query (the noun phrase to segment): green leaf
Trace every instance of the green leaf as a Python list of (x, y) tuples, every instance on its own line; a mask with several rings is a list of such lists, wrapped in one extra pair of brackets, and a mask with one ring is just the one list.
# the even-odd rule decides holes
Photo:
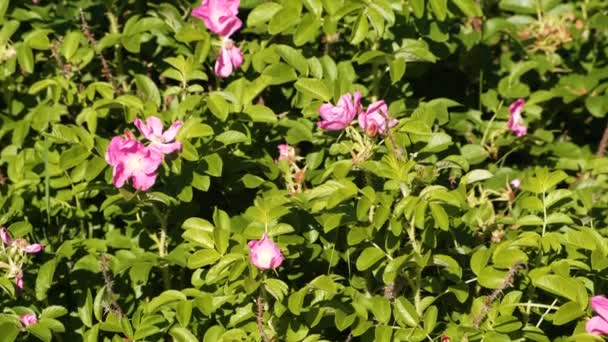
[(306, 295), (306, 289), (301, 289), (301, 290), (294, 292), (289, 296), (288, 301), (288, 307), (289, 311), (295, 315), (300, 315), (303, 306), (303, 302)]
[(470, 184), (481, 181), (489, 179), (493, 177), (493, 175), (490, 171), (481, 169), (477, 169), (469, 172), (464, 176), (462, 177), (461, 182), (464, 184)]
[(277, 3), (271, 2), (264, 2), (254, 8), (249, 14), (247, 18), (247, 27), (252, 27), (259, 26), (263, 24), (268, 22), (275, 14), (283, 8), (283, 6)]
[(429, 203), (429, 205), (433, 219), (434, 219), (436, 226), (445, 231), (449, 231), (449, 218), (443, 206), (437, 203)]
[(379, 261), (385, 256), (384, 252), (379, 249), (375, 247), (367, 247), (359, 256), (356, 261), (356, 268), (360, 271), (366, 270)]
[(317, 79), (305, 78), (301, 78), (296, 81), (294, 85), (297, 90), (305, 94), (321, 100), (327, 102), (332, 98), (331, 91), (327, 87), (323, 81)]
[(369, 26), (367, 16), (363, 13), (361, 13), (357, 22), (353, 30), (351, 35), (350, 42), (352, 45), (356, 45), (362, 42), (366, 37), (368, 32)]
[(430, 0), (431, 8), (436, 18), (440, 21), (444, 21), (447, 15), (447, 0)]
[(212, 249), (205, 249), (197, 251), (188, 258), (187, 267), (191, 269), (201, 268), (202, 267), (213, 264), (221, 258), (221, 256), (216, 250)]
[(19, 65), (24, 73), (33, 73), (34, 69), (34, 56), (31, 48), (25, 44), (20, 44), (15, 46), (17, 53), (17, 60)]
[(391, 318), (391, 306), (389, 301), (386, 297), (376, 295), (372, 298), (371, 303), (371, 310), (375, 317), (378, 322), (383, 323), (388, 323)]
[(274, 45), (275, 52), (288, 64), (294, 68), (298, 71), (300, 75), (307, 76), (308, 74), (308, 63), (306, 59), (301, 52), (287, 45), (280, 44), (278, 45)]
[(402, 325), (406, 325), (412, 327), (418, 326), (420, 319), (413, 304), (404, 297), (400, 296), (395, 300), (394, 305), (394, 316), (397, 321)]
[(50, 288), (53, 282), (53, 278), (57, 264), (57, 259), (51, 259), (42, 265), (39, 269), (37, 273), (36, 283), (35, 290), (36, 299), (40, 301), (47, 299), (47, 292)]
[(198, 338), (194, 335), (187, 329), (183, 327), (179, 327), (175, 326), (169, 330), (169, 333), (172, 337), (174, 342), (198, 342)]
[(570, 301), (563, 305), (557, 310), (553, 316), (553, 324), (558, 326), (566, 324), (584, 315), (585, 313), (584, 311), (577, 302)]
[(153, 313), (160, 309), (164, 305), (177, 301), (186, 301), (187, 297), (182, 293), (178, 291), (174, 290), (166, 290), (158, 296), (154, 298), (149, 302), (147, 304), (145, 308), (145, 312), (149, 314)]
[(229, 145), (239, 143), (249, 142), (249, 137), (243, 133), (235, 130), (229, 130), (222, 133), (216, 137), (216, 140), (221, 143), (225, 145)]
[(226, 121), (229, 114), (230, 106), (223, 96), (217, 93), (210, 93), (207, 99), (207, 103), (208, 107), (212, 114), (222, 121)]
[(250, 105), (245, 108), (244, 112), (255, 122), (276, 123), (277, 121), (277, 117), (275, 113), (269, 108), (263, 105)]
[(532, 280), (533, 285), (541, 289), (551, 293), (568, 299), (572, 301), (577, 302), (582, 309), (586, 308), (588, 304), (585, 286), (575, 279), (555, 274), (547, 274), (539, 277), (533, 277)]
[(61, 49), (60, 51), (62, 55), (66, 60), (71, 61), (78, 48), (80, 44), (80, 41), (83, 36), (81, 32), (76, 31), (72, 31), (67, 33), (62, 42)]

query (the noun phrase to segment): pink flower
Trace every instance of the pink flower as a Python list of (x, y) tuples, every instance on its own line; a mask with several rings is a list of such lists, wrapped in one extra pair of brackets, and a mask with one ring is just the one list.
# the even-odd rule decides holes
[(398, 122), (396, 119), (390, 118), (386, 103), (382, 100), (370, 104), (365, 112), (360, 114), (358, 118), (359, 125), (365, 132), (371, 136), (375, 136), (377, 133), (384, 134), (387, 129), (395, 126)]
[(358, 91), (353, 94), (349, 93), (343, 94), (340, 98), (336, 106), (335, 106), (330, 103), (323, 104), (319, 109), (319, 113), (322, 119), (321, 121), (317, 122), (318, 127), (324, 130), (331, 131), (337, 131), (342, 130), (349, 126), (353, 120), (362, 110), (360, 102), (361, 98), (361, 93)]
[(521, 186), (521, 182), (520, 180), (516, 178), (517, 179), (513, 179), (510, 183), (510, 184), (513, 188), (517, 189)]
[(9, 231), (4, 227), (0, 228), (0, 237), (4, 245), (11, 245), (13, 241)]
[(509, 129), (513, 132), (519, 137), (523, 136), (527, 134), (527, 128), (524, 123), (521, 113), (524, 105), (525, 105), (525, 99), (518, 99), (509, 106), (509, 115), (508, 125)]
[(145, 123), (138, 118), (133, 122), (142, 135), (152, 143), (148, 146), (157, 150), (164, 154), (172, 153), (181, 149), (183, 145), (179, 142), (172, 142), (174, 141), (179, 130), (183, 124), (180, 120), (176, 121), (171, 125), (169, 129), (163, 132), (163, 126), (162, 121), (157, 117), (151, 116), (146, 119)]
[(144, 146), (141, 142), (130, 137), (124, 138), (116, 135), (112, 140), (108, 147), (106, 154), (106, 160), (113, 168), (113, 182), (116, 187), (121, 188), (128, 179), (132, 179), (132, 184), (135, 189), (146, 191), (154, 185), (156, 178), (156, 171), (162, 161), (162, 153), (158, 150), (154, 148)]
[(241, 66), (243, 62), (243, 55), (239, 47), (236, 46), (232, 40), (228, 38), (224, 38), (222, 41), (222, 47), (215, 64), (215, 72), (217, 76), (223, 77), (227, 77), (231, 75), (233, 71)]
[(287, 144), (281, 144), (277, 146), (279, 150), (279, 155), (278, 160), (280, 160), (295, 161), (296, 157), (295, 153), (295, 149), (291, 146)]
[(19, 272), (15, 274), (15, 280), (17, 288), (22, 289), (23, 289), (24, 286), (23, 281), (23, 277), (21, 271), (19, 271)]
[(223, 37), (229, 37), (242, 26), (241, 20), (237, 17), (240, 0), (203, 0), (201, 5), (193, 9), (192, 15), (204, 21), (206, 27), (211, 31)]
[(250, 259), (253, 264), (261, 270), (274, 269), (278, 268), (284, 260), (284, 258), (280, 250), (268, 237), (265, 232), (261, 240), (248, 241), (248, 245), (250, 249)]
[(30, 313), (30, 314), (23, 315), (19, 317), (20, 322), (22, 323), (24, 327), (28, 327), (29, 326), (37, 323), (39, 321), (34, 313)]
[(26, 246), (25, 248), (23, 248), (21, 249), (27, 253), (33, 254), (41, 252), (45, 247), (46, 246), (38, 243), (37, 243)]
[(586, 324), (586, 329), (587, 333), (592, 334), (608, 334), (608, 299), (604, 296), (595, 296), (591, 298), (591, 305), (593, 309), (599, 316), (595, 316), (590, 319)]

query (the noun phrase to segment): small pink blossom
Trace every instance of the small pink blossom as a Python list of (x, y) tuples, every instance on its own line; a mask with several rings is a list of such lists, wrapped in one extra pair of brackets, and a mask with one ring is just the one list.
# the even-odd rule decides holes
[(22, 323), (24, 327), (28, 327), (29, 326), (37, 323), (39, 321), (34, 313), (29, 313), (31, 314), (21, 315), (19, 318), (20, 322)]
[(295, 153), (295, 149), (291, 146), (287, 144), (280, 144), (279, 146), (278, 144), (279, 155), (278, 160), (280, 160), (295, 161), (296, 157)]
[(131, 179), (133, 187), (138, 190), (145, 191), (154, 185), (156, 178), (156, 171), (162, 162), (162, 153), (157, 149), (144, 146), (141, 142), (130, 137), (124, 138), (120, 136), (116, 136), (112, 140), (108, 147), (106, 154), (106, 160), (113, 168), (113, 182), (115, 186), (119, 188), (123, 187), (126, 181)]
[(169, 129), (163, 132), (163, 126), (162, 121), (157, 117), (151, 116), (146, 119), (145, 123), (141, 120), (139, 118), (135, 119), (134, 124), (143, 136), (152, 143), (148, 146), (157, 150), (164, 154), (172, 153), (181, 149), (183, 145), (179, 142), (174, 142), (177, 134), (183, 123), (179, 120), (174, 122)]
[(320, 106), (319, 111), (322, 120), (317, 123), (318, 127), (324, 130), (331, 131), (337, 131), (342, 130), (349, 126), (354, 119), (362, 110), (360, 100), (361, 102), (361, 93), (357, 90), (354, 94), (348, 93), (342, 95), (339, 100), (336, 106), (330, 103), (326, 103)]
[(235, 69), (237, 69), (242, 65), (243, 61), (243, 55), (239, 47), (235, 45), (233, 41), (227, 37), (222, 40), (222, 46), (219, 54), (216, 61), (215, 66), (215, 72), (217, 76), (223, 77), (227, 77), (231, 75)]
[(247, 242), (250, 249), (250, 260), (255, 266), (261, 270), (274, 269), (278, 268), (284, 260), (284, 258), (279, 248), (268, 237), (265, 232), (261, 240), (254, 240)]
[(521, 115), (523, 108), (525, 104), (525, 99), (518, 99), (509, 106), (509, 116), (508, 125), (509, 129), (513, 132), (519, 137), (523, 136), (527, 134), (527, 128), (525, 124)]
[(22, 289), (23, 289), (24, 285), (23, 281), (23, 277), (21, 271), (19, 271), (19, 272), (15, 274), (15, 281), (17, 288)]
[(513, 179), (510, 183), (510, 184), (513, 188), (517, 189), (521, 186), (521, 182), (520, 180), (516, 178), (517, 179)]
[(595, 296), (591, 298), (591, 305), (593, 309), (598, 315), (591, 318), (586, 324), (586, 329), (587, 333), (591, 334), (595, 334), (602, 335), (608, 334), (608, 299), (604, 296)]
[(388, 128), (394, 127), (399, 122), (395, 119), (390, 117), (388, 113), (388, 109), (386, 104), (382, 99), (369, 105), (366, 111), (361, 113), (358, 118), (359, 125), (369, 136), (375, 136), (377, 133), (384, 134)]
[(223, 37), (229, 37), (236, 31), (241, 28), (242, 24), (241, 20), (237, 17), (240, 0), (203, 0), (201, 5), (193, 9), (192, 15), (204, 21), (206, 27), (211, 31)]
[(9, 231), (4, 227), (0, 228), (0, 237), (4, 245), (11, 245), (13, 241)]
[(45, 246), (45, 245), (37, 243), (29, 245), (28, 245), (24, 248), (21, 249), (27, 253), (33, 254), (38, 253), (44, 250)]

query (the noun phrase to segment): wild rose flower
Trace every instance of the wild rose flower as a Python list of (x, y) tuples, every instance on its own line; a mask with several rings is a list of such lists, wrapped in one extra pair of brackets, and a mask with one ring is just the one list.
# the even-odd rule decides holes
[(591, 334), (595, 334), (602, 335), (608, 334), (608, 299), (604, 296), (595, 296), (591, 298), (591, 305), (593, 309), (598, 315), (591, 318), (586, 324), (586, 329), (587, 333)]
[(349, 93), (343, 94), (340, 98), (336, 106), (330, 103), (323, 104), (319, 109), (319, 113), (322, 119), (321, 121), (317, 122), (318, 127), (324, 130), (331, 131), (337, 131), (342, 130), (349, 126), (356, 116), (361, 110), (361, 106), (360, 102), (361, 98), (361, 93), (357, 91), (353, 94)]
[(525, 104), (525, 99), (518, 99), (509, 106), (509, 116), (508, 125), (509, 129), (513, 132), (519, 137), (523, 136), (527, 134), (527, 128), (522, 118), (521, 113)]
[(513, 188), (517, 189), (521, 186), (521, 182), (520, 180), (516, 178), (517, 179), (513, 179), (510, 183), (510, 184)]
[(21, 315), (19, 318), (20, 322), (22, 323), (24, 327), (28, 327), (29, 326), (37, 323), (39, 321), (34, 313), (29, 313), (31, 314)]
[(215, 66), (215, 72), (217, 76), (223, 77), (227, 77), (231, 75), (233, 71), (241, 66), (243, 62), (243, 55), (239, 47), (235, 45), (233, 41), (227, 37), (222, 40), (222, 46), (219, 54), (216, 61)]
[(163, 122), (157, 117), (151, 116), (146, 119), (145, 123), (139, 119), (135, 119), (134, 124), (143, 136), (152, 143), (148, 146), (157, 150), (164, 154), (172, 153), (181, 149), (183, 145), (179, 142), (172, 142), (174, 141), (179, 130), (183, 124), (180, 120), (176, 121), (171, 125), (169, 129), (163, 132)]
[(11, 245), (12, 243), (12, 238), (8, 230), (4, 227), (0, 228), (0, 238), (2, 241), (4, 245)]
[(358, 118), (359, 125), (365, 132), (371, 136), (375, 136), (377, 133), (384, 134), (387, 129), (395, 126), (399, 122), (395, 119), (389, 117), (388, 110), (386, 103), (382, 100), (370, 104), (366, 111), (360, 114)]
[(287, 144), (280, 144), (279, 146), (278, 144), (279, 155), (278, 160), (286, 160), (291, 162), (296, 160), (295, 149), (291, 146)]
[(278, 268), (284, 260), (284, 258), (279, 248), (268, 237), (265, 232), (261, 240), (254, 240), (247, 242), (250, 250), (250, 260), (255, 266), (261, 270), (274, 269)]
[(125, 138), (118, 136), (113, 138), (107, 149), (106, 156), (106, 160), (113, 168), (113, 182), (115, 186), (119, 188), (123, 187), (126, 181), (131, 179), (133, 187), (138, 190), (145, 191), (154, 185), (156, 178), (156, 171), (162, 161), (162, 153), (158, 150), (154, 148), (149, 148), (145, 146), (139, 141), (129, 137)]
[(229, 37), (236, 31), (241, 28), (242, 24), (241, 20), (237, 17), (240, 0), (203, 0), (201, 5), (193, 9), (192, 15), (204, 21), (206, 27), (211, 31), (223, 37)]

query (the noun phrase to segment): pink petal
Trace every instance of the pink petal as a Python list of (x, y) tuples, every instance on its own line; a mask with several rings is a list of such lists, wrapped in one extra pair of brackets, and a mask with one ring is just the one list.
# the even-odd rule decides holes
[(27, 327), (38, 322), (36, 315), (32, 313), (24, 315), (23, 315), (19, 317), (20, 322), (22, 323), (24, 327)]
[(182, 126), (183, 122), (178, 120), (173, 123), (168, 130), (163, 133), (162, 135), (164, 142), (170, 142), (174, 140), (179, 130)]
[(131, 175), (125, 168), (123, 163), (119, 163), (114, 167), (113, 172), (113, 182), (114, 186), (118, 188), (122, 188), (127, 180), (131, 177)]
[(145, 191), (146, 191), (152, 187), (155, 183), (156, 178), (156, 174), (155, 173), (151, 174), (148, 174), (141, 173), (133, 175), (132, 179), (133, 187), (138, 190)]
[(608, 322), (603, 319), (599, 316), (595, 316), (593, 317), (587, 321), (586, 325), (586, 329), (587, 333), (591, 334), (595, 334), (602, 335), (608, 334)]
[(5, 245), (11, 245), (12, 243), (12, 238), (9, 231), (4, 227), (0, 228), (0, 237), (2, 241)]
[(229, 52), (226, 48), (222, 47), (219, 55), (215, 65), (215, 72), (217, 76), (223, 77), (227, 77), (231, 75), (233, 71), (233, 67), (231, 61)]
[(230, 49), (229, 48), (230, 59), (232, 64), (235, 69), (239, 68), (242, 65), (243, 61), (243, 55), (239, 47), (235, 46)]
[(41, 252), (45, 247), (44, 245), (36, 243), (37, 244), (33, 244), (26, 246), (23, 250), (27, 253), (28, 253), (32, 254)]
[(162, 154), (170, 154), (177, 151), (181, 150), (182, 146), (182, 142), (172, 142), (174, 143), (164, 144), (155, 144), (150, 146), (150, 147), (155, 149), (161, 153)]
[(604, 296), (593, 296), (591, 299), (591, 305), (594, 311), (599, 315), (605, 320), (608, 321), (608, 298)]
[(151, 133), (152, 133), (150, 129), (143, 121), (138, 118), (137, 117), (134, 121), (134, 124), (142, 135), (148, 139), (151, 137)]
[(17, 274), (15, 278), (15, 280), (17, 288), (22, 289), (23, 289), (24, 285), (22, 276), (21, 274)]
[[(161, 120), (157, 117), (155, 116), (151, 116), (146, 119), (146, 124), (148, 128), (151, 132), (153, 137), (162, 137), (163, 129), (163, 124)], [(149, 139), (149, 140), (153, 140), (147, 136), (145, 137)]]

